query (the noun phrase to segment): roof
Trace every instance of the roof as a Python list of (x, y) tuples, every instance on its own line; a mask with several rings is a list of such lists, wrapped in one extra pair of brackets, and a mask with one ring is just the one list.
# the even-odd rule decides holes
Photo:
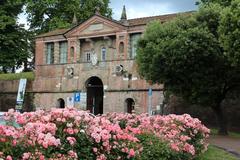
[[(191, 11), (187, 12), (178, 13), (163, 15), (155, 16), (145, 17), (130, 19), (127, 20), (128, 27), (136, 26), (141, 25), (145, 25), (150, 22), (156, 20), (160, 20), (161, 22), (165, 22), (170, 20), (178, 16), (179, 15), (188, 15), (193, 13), (193, 11)], [(45, 37), (53, 36), (58, 35), (63, 35), (83, 23), (84, 22), (82, 22), (77, 25), (71, 28), (62, 29), (58, 29), (36, 36), (36, 38)], [(97, 14), (96, 16), (102, 17), (103, 18), (113, 22), (124, 26), (124, 24), (123, 24), (119, 21), (102, 16)], [(90, 17), (90, 18), (94, 16), (94, 15)]]
[[(150, 22), (156, 20), (160, 20), (161, 22), (165, 22), (170, 20), (178, 16), (179, 14), (180, 13), (175, 13), (173, 14), (161, 15), (157, 16), (143, 17), (139, 18), (131, 19), (128, 20), (129, 26), (144, 25), (145, 25)], [(185, 13), (187, 13), (186, 11)]]
[(70, 29), (71, 28), (66, 28), (68, 29), (58, 29), (45, 33), (41, 34), (35, 37), (37, 37), (37, 38), (41, 37), (45, 37), (58, 35), (62, 35)]

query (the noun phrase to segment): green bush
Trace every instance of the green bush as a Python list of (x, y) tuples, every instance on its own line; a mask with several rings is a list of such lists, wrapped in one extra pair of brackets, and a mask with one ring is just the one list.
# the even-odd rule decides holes
[(166, 160), (170, 158), (171, 156), (171, 150), (167, 144), (167, 143), (163, 141), (154, 135), (152, 134), (142, 134), (138, 136), (138, 140), (139, 139), (141, 143), (143, 148), (143, 152), (141, 153), (140, 158), (142, 160), (155, 160), (157, 156), (158, 158), (159, 159)]
[(138, 138), (142, 144), (143, 150), (140, 155), (139, 159), (142, 160), (156, 160), (156, 156), (158, 160), (183, 160), (192, 159), (190, 154), (188, 154), (180, 152), (176, 152), (171, 149), (169, 145), (166, 141), (160, 139), (160, 138), (153, 134), (142, 134), (138, 135)]
[(0, 74), (0, 80), (17, 80), (23, 78), (25, 78), (29, 80), (34, 80), (34, 73), (32, 72), (23, 72), (21, 73), (14, 73)]

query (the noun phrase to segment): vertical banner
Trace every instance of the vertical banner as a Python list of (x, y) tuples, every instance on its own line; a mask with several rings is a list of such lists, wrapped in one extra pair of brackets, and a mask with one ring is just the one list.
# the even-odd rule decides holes
[(74, 97), (67, 97), (67, 107), (74, 107)]
[(81, 92), (80, 95), (80, 105), (81, 109), (86, 110), (87, 109), (86, 105), (87, 107), (87, 93), (85, 92)]
[(16, 104), (16, 109), (17, 111), (21, 111), (23, 106), (24, 98), (25, 91), (26, 87), (27, 79), (20, 79), (19, 84), (17, 97)]
[(151, 115), (152, 115), (152, 88), (149, 88), (148, 93), (148, 114)]

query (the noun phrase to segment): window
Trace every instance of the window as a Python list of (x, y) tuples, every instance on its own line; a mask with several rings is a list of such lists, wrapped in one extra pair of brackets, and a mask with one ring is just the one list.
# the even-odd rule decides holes
[(120, 53), (124, 53), (124, 43), (122, 42), (120, 42), (119, 47), (119, 51)]
[(54, 62), (54, 43), (50, 42), (51, 43), (46, 43), (46, 64), (53, 64)]
[(137, 42), (141, 36), (141, 34), (139, 33), (137, 34), (132, 34), (130, 37), (130, 46), (131, 46), (129, 58), (135, 58), (135, 57), (137, 53), (136, 52), (137, 46)]
[(87, 52), (85, 53), (86, 57), (86, 62), (90, 62), (91, 60), (91, 53), (89, 52)]
[(70, 50), (70, 57), (72, 63), (74, 60), (74, 47), (71, 47)]
[(101, 60), (104, 61), (106, 60), (106, 48), (104, 47), (102, 47), (101, 52)]
[(67, 42), (60, 42), (59, 45), (60, 57), (60, 61), (58, 62), (63, 63), (67, 63)]

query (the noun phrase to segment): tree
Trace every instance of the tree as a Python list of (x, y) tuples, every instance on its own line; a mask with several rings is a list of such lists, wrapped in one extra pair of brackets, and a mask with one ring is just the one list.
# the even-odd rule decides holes
[(229, 6), (231, 4), (232, 0), (202, 0), (200, 1), (204, 4), (208, 4), (215, 3), (225, 6)]
[(24, 30), (21, 26), (17, 24), (17, 17), (20, 12), (21, 14), (23, 4), (25, 4), (20, 0), (5, 0), (0, 2), (0, 66), (2, 71), (6, 73), (6, 72), (10, 71), (15, 72), (15, 68), (18, 68), (28, 56), (27, 45), (27, 41), (26, 30)]
[[(147, 80), (151, 80), (155, 83), (164, 83), (165, 90), (182, 97), (189, 102), (211, 107), (217, 118), (219, 126), (219, 134), (227, 134), (227, 121), (222, 110), (221, 104), (228, 94), (234, 90), (239, 85), (240, 79), (239, 74), (235, 74), (239, 71), (239, 67), (233, 64), (230, 57), (225, 54), (224, 49), (220, 42), (219, 37), (223, 37), (221, 32), (218, 31), (221, 17), (221, 6), (217, 4), (209, 4), (204, 6), (201, 6), (199, 11), (189, 18), (184, 17), (168, 23), (162, 24), (155, 22), (148, 26), (143, 36), (138, 43), (137, 56), (137, 61), (140, 75), (144, 77)], [(234, 31), (232, 34), (235, 35)]]
[(42, 1), (34, 0), (27, 0), (26, 7), (26, 11), (28, 14), (28, 20), (30, 24), (30, 29), (37, 31), (41, 33), (50, 31), (56, 29), (70, 27), (74, 16), (74, 14), (79, 21), (82, 21), (92, 16), (95, 12), (97, 8), (101, 14), (110, 18), (112, 13), (112, 11), (109, 7), (109, 0), (70, 0), (66, 2), (65, 0), (40, 0)]
[(240, 34), (240, 0), (234, 0), (229, 7), (225, 8), (222, 12), (218, 31), (220, 35), (220, 41), (224, 49), (225, 54), (231, 59), (232, 65), (237, 66), (240, 68), (240, 38), (239, 40)]

